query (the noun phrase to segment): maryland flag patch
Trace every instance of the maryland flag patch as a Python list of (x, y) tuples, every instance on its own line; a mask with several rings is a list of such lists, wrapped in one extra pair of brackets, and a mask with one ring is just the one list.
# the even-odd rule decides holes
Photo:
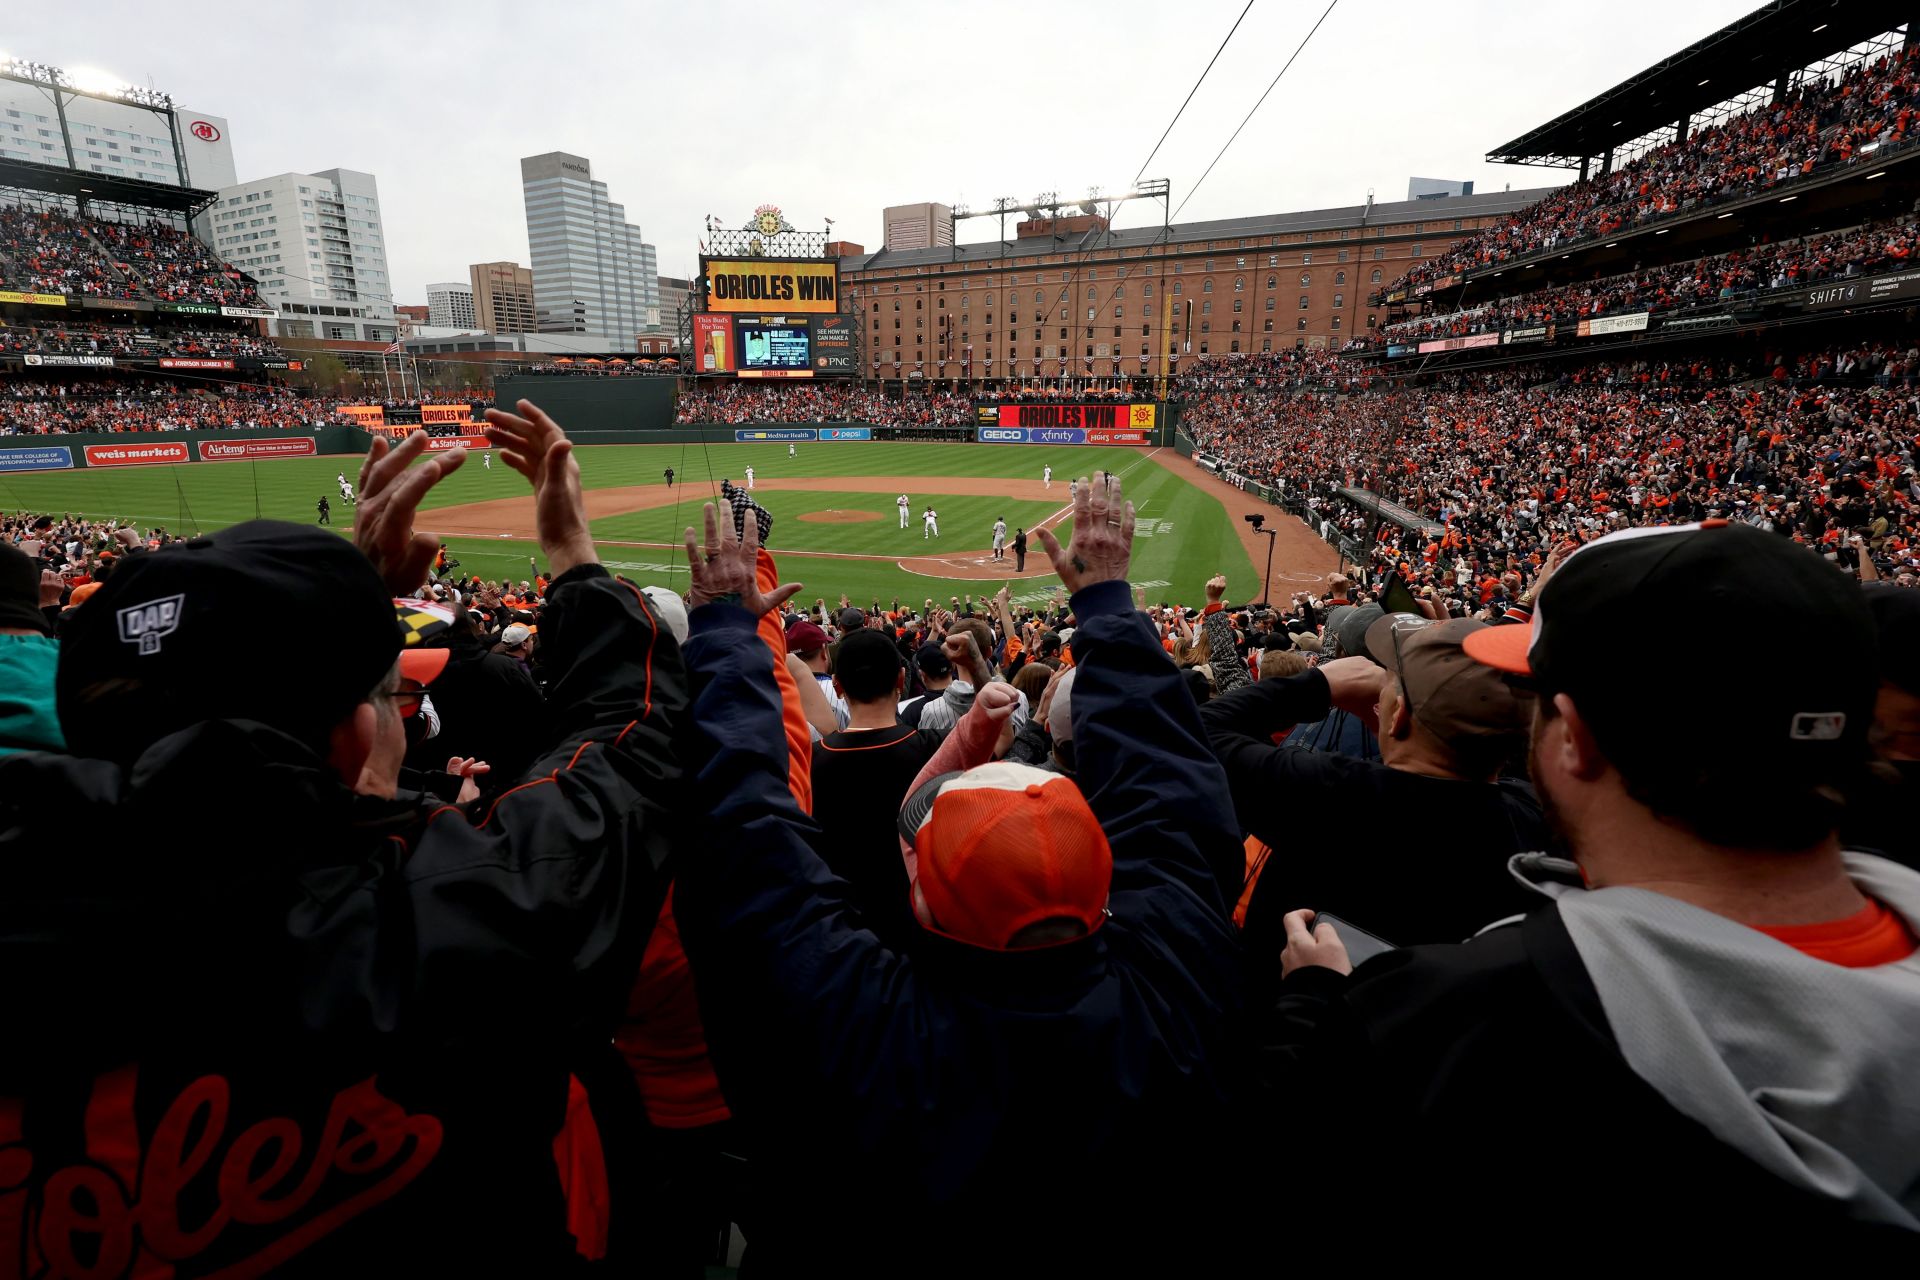
[(415, 599), (394, 599), (393, 603), (403, 639), (403, 647), (416, 647), (449, 630), (454, 622), (454, 610), (435, 602)]

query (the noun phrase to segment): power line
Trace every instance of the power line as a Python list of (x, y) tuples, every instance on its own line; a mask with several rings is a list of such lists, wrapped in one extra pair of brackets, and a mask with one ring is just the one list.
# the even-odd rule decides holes
[(1215, 167), (1250, 121), (1324, 22), (1337, 6), (1339, 0), (1331, 0), (1327, 8), (1309, 31), (1243, 120), (1230, 137), (1173, 214), (1173, 219), (1177, 219), (1179, 214), (1204, 183)]
[(1249, 0), (1246, 5), (1194, 85), (1149, 155), (1140, 167), (1134, 182), (1135, 186), (1165, 141), (1217, 61), (1255, 1)]

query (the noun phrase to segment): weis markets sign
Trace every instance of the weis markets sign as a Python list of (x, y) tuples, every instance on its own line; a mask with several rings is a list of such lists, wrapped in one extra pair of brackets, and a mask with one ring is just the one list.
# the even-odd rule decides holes
[(248, 460), (252, 459), (309, 456), (318, 453), (315, 437), (238, 440), (201, 440), (197, 447), (202, 461)]
[(170, 463), (185, 463), (193, 460), (186, 442), (160, 442), (150, 444), (128, 445), (89, 445), (84, 447), (84, 458), (89, 467)]
[(837, 264), (831, 261), (808, 260), (804, 261), (709, 261), (707, 267), (710, 286), (708, 310), (720, 312), (764, 312), (773, 304), (780, 311), (799, 313), (829, 313), (838, 311)]

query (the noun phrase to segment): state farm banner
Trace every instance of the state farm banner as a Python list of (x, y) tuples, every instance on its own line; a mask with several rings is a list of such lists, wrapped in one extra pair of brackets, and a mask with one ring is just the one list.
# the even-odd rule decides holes
[(201, 440), (197, 444), (200, 460), (207, 461), (248, 460), (252, 459), (309, 456), (317, 454), (317, 444), (314, 436), (288, 438), (237, 440)]
[(462, 435), (456, 436), (428, 437), (426, 449), (430, 452), (446, 451), (461, 447), (481, 449), (492, 448), (492, 443), (489, 438), (483, 435)]
[(475, 421), (471, 404), (424, 404), (420, 406), (422, 424), (458, 422), (464, 423)]
[(383, 405), (347, 405), (337, 406), (334, 412), (364, 426), (383, 426), (385, 422)]
[(164, 368), (230, 370), (235, 367), (234, 361), (230, 359), (192, 358), (163, 358), (158, 359), (158, 366)]
[(126, 445), (88, 445), (83, 448), (85, 463), (91, 467), (191, 462), (192, 458), (187, 442), (169, 441)]
[(24, 364), (31, 366), (60, 367), (113, 367), (115, 363), (114, 357), (106, 355), (41, 354), (28, 353), (23, 356)]
[(1581, 320), (1578, 324), (1578, 336), (1585, 337), (1627, 332), (1645, 331), (1648, 327), (1650, 313), (1642, 312), (1628, 315)]

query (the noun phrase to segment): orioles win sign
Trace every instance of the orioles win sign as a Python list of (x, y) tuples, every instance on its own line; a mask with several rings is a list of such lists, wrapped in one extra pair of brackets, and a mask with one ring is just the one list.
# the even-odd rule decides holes
[(831, 260), (773, 260), (707, 259), (704, 265), (709, 284), (706, 309), (710, 312), (733, 312), (832, 313), (838, 310), (837, 263)]

